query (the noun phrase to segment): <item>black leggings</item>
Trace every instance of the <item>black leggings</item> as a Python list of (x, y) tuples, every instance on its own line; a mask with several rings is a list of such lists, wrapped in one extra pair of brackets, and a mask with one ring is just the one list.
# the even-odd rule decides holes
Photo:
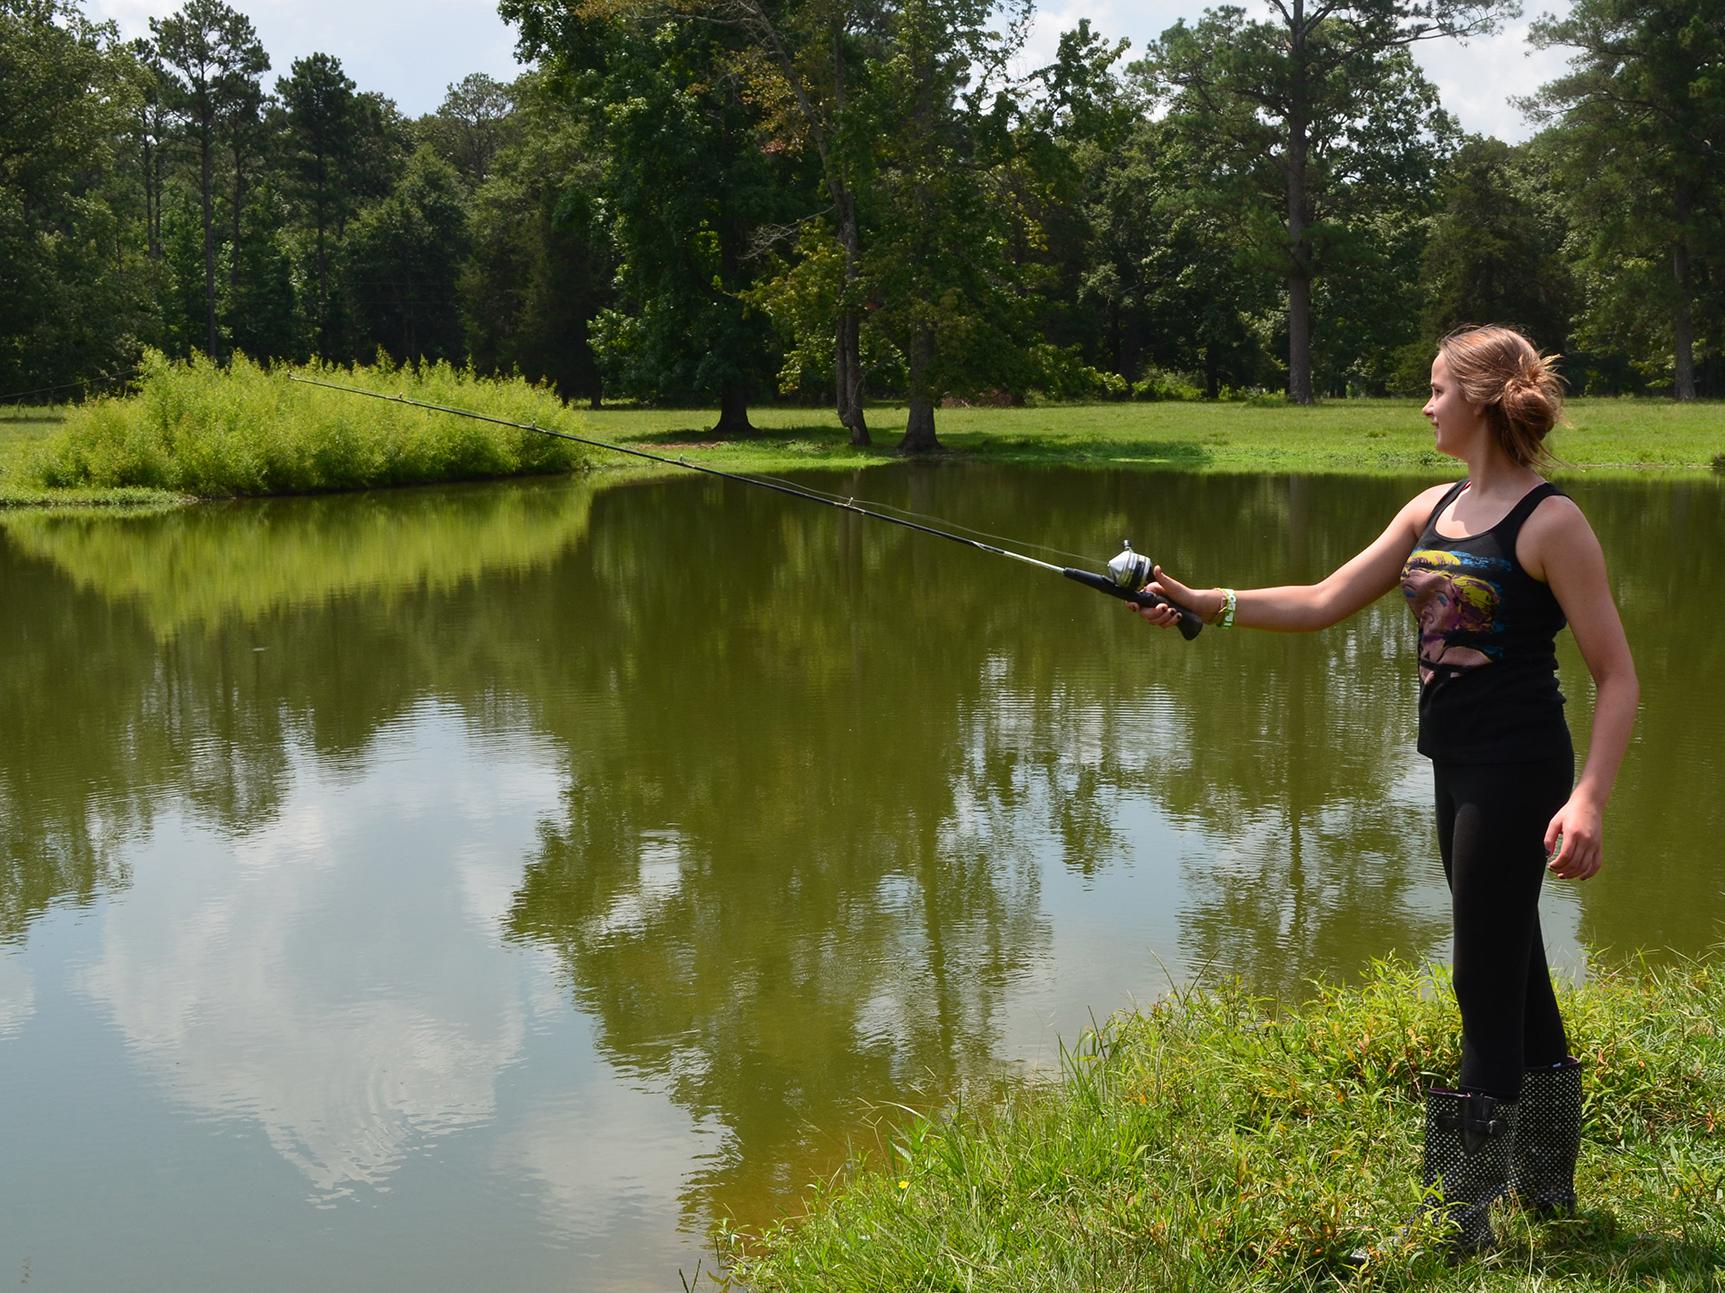
[(1463, 1047), (1459, 1086), (1507, 1099), (1517, 1098), (1526, 1068), (1558, 1064), (1568, 1056), (1567, 1041), (1551, 984), (1539, 922), (1537, 903), (1545, 868), (1544, 830), (1570, 795), (1574, 756), (1566, 747), (1560, 756), (1528, 764), (1434, 764), (1438, 835), (1445, 873), (1451, 891), (1454, 928), (1454, 986), (1462, 1019)]

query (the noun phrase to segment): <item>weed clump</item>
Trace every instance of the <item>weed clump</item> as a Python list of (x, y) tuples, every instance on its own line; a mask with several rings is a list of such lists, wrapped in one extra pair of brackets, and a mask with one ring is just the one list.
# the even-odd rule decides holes
[(444, 363), (397, 367), (382, 359), (375, 367), (346, 369), (324, 364), (263, 368), (239, 354), (225, 367), (200, 356), (178, 363), (152, 351), (145, 356), (136, 395), (97, 400), (70, 411), (61, 430), (44, 440), (21, 474), (43, 488), (152, 488), (205, 498), (318, 492), (568, 471), (585, 464), (582, 447), (553, 437), (292, 382), (291, 376), (306, 376), (566, 431), (576, 431), (575, 416), (549, 391), (517, 379), (488, 379)]

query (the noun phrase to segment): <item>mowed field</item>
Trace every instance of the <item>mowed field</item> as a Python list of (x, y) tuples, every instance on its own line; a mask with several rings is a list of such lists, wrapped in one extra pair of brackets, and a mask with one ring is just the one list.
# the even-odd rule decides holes
[[(1159, 466), (1201, 471), (1402, 474), (1449, 469), (1415, 400), (1338, 400), (1303, 409), (1271, 401), (1252, 403), (1149, 403), (941, 408), (936, 429), (947, 459), (1034, 465)], [(579, 413), (586, 435), (730, 470), (767, 471), (864, 466), (895, 461), (906, 414), (904, 408), (881, 404), (867, 410), (873, 444), (854, 449), (830, 410), (766, 405), (751, 410), (756, 435), (720, 440), (709, 434), (713, 410), (616, 407)], [(1595, 399), (1570, 402), (1565, 421), (1549, 442), (1560, 464), (1554, 473), (1705, 476), (1725, 467), (1725, 402), (1679, 403), (1661, 400)], [(0, 505), (49, 501), (28, 477), (32, 447), (77, 418), (67, 406), (0, 409)], [(640, 470), (640, 460), (599, 455), (594, 465), (605, 470)]]
[[(1277, 402), (1056, 405), (1022, 408), (943, 407), (937, 414), (937, 435), (949, 454), (1004, 463), (1141, 464), (1227, 472), (1403, 473), (1444, 466), (1416, 400), (1341, 400), (1303, 408)], [(864, 451), (851, 448), (832, 414), (824, 410), (761, 407), (750, 414), (761, 434), (753, 440), (718, 442), (705, 433), (713, 418), (707, 410), (609, 409), (583, 415), (593, 437), (695, 455), (718, 466), (842, 465), (859, 459), (890, 458), (905, 426), (905, 409), (883, 406), (867, 411), (873, 445)], [(1564, 423), (1549, 442), (1564, 471), (1706, 474), (1725, 449), (1725, 401), (1682, 405), (1672, 401), (1599, 399), (1573, 401)]]

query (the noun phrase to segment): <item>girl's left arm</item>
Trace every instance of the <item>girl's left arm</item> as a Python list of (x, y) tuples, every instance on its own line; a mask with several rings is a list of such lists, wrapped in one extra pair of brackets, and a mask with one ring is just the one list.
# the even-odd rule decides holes
[(1527, 536), (1535, 541), (1533, 573), (1543, 574), (1565, 614), (1596, 687), (1595, 714), (1586, 762), (1569, 800), (1548, 825), (1544, 843), (1548, 852), (1562, 844), (1547, 866), (1561, 878), (1589, 879), (1602, 864), (1601, 821), (1630, 739), (1639, 697), (1639, 684), (1622, 623), (1609, 586), (1602, 549), (1584, 514), (1567, 499), (1553, 499), (1539, 509), (1541, 525)]

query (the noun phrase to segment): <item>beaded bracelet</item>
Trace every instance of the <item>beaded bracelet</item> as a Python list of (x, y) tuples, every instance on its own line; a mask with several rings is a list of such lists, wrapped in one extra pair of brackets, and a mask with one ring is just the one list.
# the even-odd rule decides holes
[(1210, 622), (1216, 627), (1225, 629), (1233, 627), (1237, 606), (1237, 595), (1236, 590), (1229, 588), (1221, 588), (1224, 600), (1216, 618)]

